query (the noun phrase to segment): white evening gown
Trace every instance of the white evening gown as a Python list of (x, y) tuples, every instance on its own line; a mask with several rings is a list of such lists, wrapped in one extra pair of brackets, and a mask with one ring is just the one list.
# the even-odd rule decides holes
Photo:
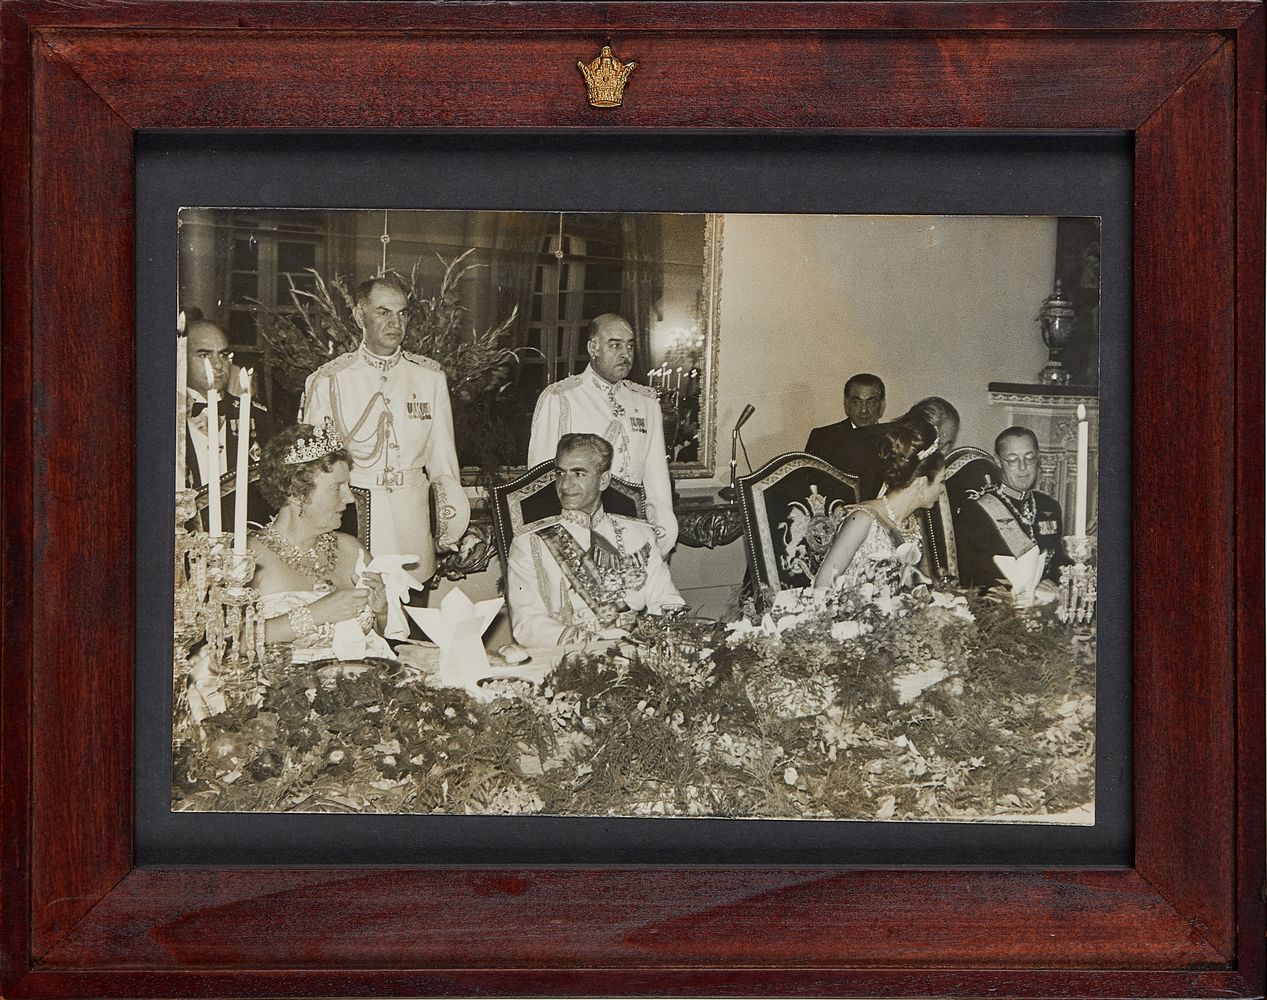
[(870, 522), (868, 532), (847, 566), (835, 579), (831, 589), (853, 591), (874, 575), (874, 563), (894, 564), (898, 562), (898, 547), (905, 543), (919, 544), (910, 539), (897, 539), (891, 529), (877, 518), (876, 513), (866, 506), (859, 505), (848, 509), (845, 520), (841, 521), (841, 529), (850, 516), (857, 513), (866, 516)]

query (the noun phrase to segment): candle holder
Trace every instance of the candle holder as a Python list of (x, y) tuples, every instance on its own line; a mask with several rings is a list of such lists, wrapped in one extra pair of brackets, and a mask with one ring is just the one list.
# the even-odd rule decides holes
[(232, 535), (209, 537), (208, 573), (210, 586), (206, 601), (206, 641), (213, 660), (220, 664), (221, 687), (227, 701), (241, 703), (254, 697), (258, 687), (258, 668), (264, 658), (264, 622), (259, 612), (260, 591), (248, 586), (256, 567), (251, 554), (235, 554), (232, 549)]
[(1094, 622), (1097, 596), (1095, 567), (1091, 560), (1095, 550), (1095, 537), (1071, 535), (1063, 538), (1065, 550), (1072, 563), (1060, 569), (1060, 591), (1056, 613), (1061, 622), (1075, 626), (1089, 626)]
[(206, 602), (209, 583), (208, 560), (210, 548), (205, 534), (187, 529), (196, 512), (196, 490), (185, 489), (176, 491), (174, 553), (173, 672), (172, 681), (174, 741), (181, 742), (189, 736), (193, 728), (188, 701), (189, 659), (191, 649), (205, 638), (206, 627)]
[(188, 531), (187, 524), (194, 517), (196, 509), (196, 490), (181, 490), (176, 495), (176, 513), (174, 555), (174, 639), (178, 649), (186, 655), (191, 647), (202, 638), (205, 630), (205, 605), (208, 583), (207, 561), (209, 552), (206, 534)]

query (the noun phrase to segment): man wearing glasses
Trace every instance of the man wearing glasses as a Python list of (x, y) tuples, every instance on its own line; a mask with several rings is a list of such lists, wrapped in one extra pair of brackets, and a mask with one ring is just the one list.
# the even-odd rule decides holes
[(1004, 576), (994, 560), (996, 555), (1018, 558), (1037, 545), (1042, 552), (1045, 565), (1037, 596), (1054, 597), (1063, 557), (1061, 545), (1062, 515), (1059, 503), (1052, 497), (1033, 488), (1039, 475), (1040, 452), (1036, 435), (1029, 428), (1014, 426), (1006, 429), (996, 438), (994, 451), (1002, 482), (970, 494), (960, 507), (954, 523), (961, 581), (965, 586), (992, 587), (1004, 582)]
[(639, 613), (659, 614), (686, 607), (661, 556), (654, 529), (646, 522), (604, 512), (601, 493), (610, 485), (614, 447), (596, 434), (569, 433), (560, 438), (555, 455), (555, 487), (562, 509), (559, 515), (536, 523), (513, 539), (508, 556), (506, 590), (515, 640), (526, 647), (544, 647), (622, 637)]
[[(217, 441), (219, 450), (219, 468), (222, 476), (235, 469), (241, 430), (239, 426), (237, 398), (228, 393), (230, 374), (237, 376), (225, 331), (215, 323), (200, 318), (187, 326), (187, 366), (186, 477), (188, 487), (196, 489), (206, 484), (206, 467), (209, 460), (206, 392), (213, 387), (220, 395)], [(248, 441), (251, 463), (258, 461), (261, 446), (271, 438), (274, 429), (270, 414), (253, 396)], [(256, 485), (248, 488), (248, 519), (257, 523), (266, 522), (271, 513)], [(233, 531), (234, 504), (223, 505), (225, 531)], [(212, 381), (207, 380), (207, 365), (211, 367)]]

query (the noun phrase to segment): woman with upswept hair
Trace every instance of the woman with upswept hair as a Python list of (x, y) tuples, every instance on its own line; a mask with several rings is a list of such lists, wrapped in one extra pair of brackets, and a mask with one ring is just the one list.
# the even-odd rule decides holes
[(935, 504), (943, 492), (946, 469), (933, 426), (921, 420), (887, 425), (878, 435), (877, 448), (884, 488), (879, 498), (850, 507), (839, 527), (830, 549), (817, 570), (814, 587), (851, 590), (870, 575), (870, 567), (877, 562), (895, 561), (903, 545), (920, 546), (921, 530), (915, 513)]

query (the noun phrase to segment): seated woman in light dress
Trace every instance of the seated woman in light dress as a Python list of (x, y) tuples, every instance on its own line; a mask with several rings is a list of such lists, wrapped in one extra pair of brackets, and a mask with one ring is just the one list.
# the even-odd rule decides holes
[(898, 548), (908, 543), (920, 548), (921, 528), (915, 512), (935, 505), (943, 492), (946, 468), (933, 428), (922, 420), (907, 424), (891, 424), (883, 428), (877, 443), (883, 476), (883, 488), (879, 498), (851, 507), (838, 529), (830, 549), (817, 570), (814, 587), (852, 590), (869, 577), (871, 564), (898, 559)]
[(392, 656), (381, 634), (387, 615), (386, 596), (380, 574), (362, 574), (360, 581), (354, 578), (359, 558), (368, 564), (371, 558), (355, 537), (338, 531), (344, 509), (353, 499), (349, 486), (350, 456), (330, 423), (319, 429), (300, 423), (279, 431), (265, 446), (259, 465), (261, 490), (268, 503), (279, 511), (267, 526), (249, 535), (249, 547), (257, 563), (252, 585), (260, 591), (267, 643), (292, 643), (296, 663), (332, 657), (336, 625), (354, 621), (366, 640), (365, 656)]

